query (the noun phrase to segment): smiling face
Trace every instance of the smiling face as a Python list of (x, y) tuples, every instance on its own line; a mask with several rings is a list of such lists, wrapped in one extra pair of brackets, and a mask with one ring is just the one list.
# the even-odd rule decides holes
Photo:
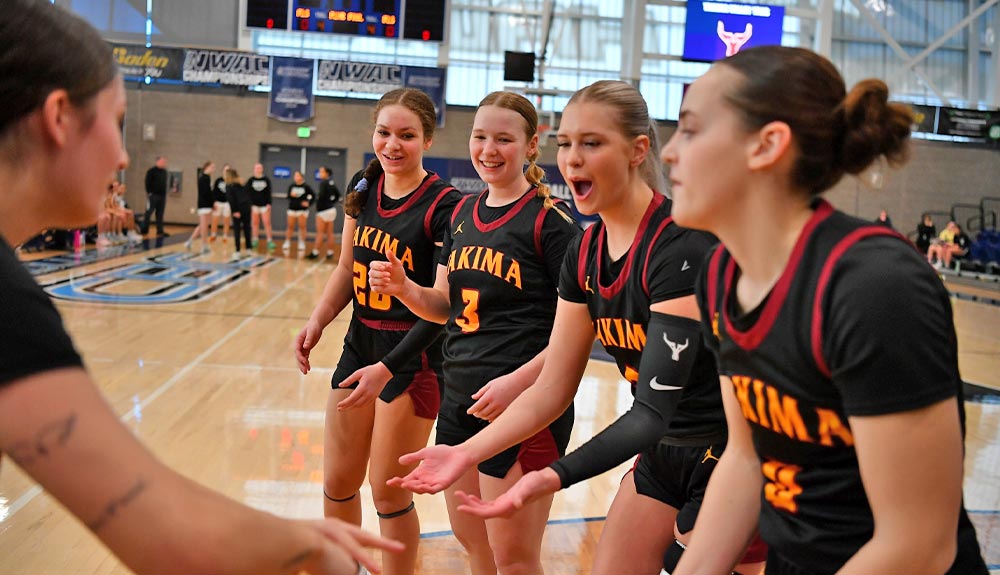
[[(617, 121), (617, 114), (614, 108), (597, 103), (584, 101), (566, 106), (561, 119), (557, 136), (558, 148), (557, 162), (562, 175), (568, 184), (578, 210), (585, 215), (594, 214), (620, 203), (630, 180), (636, 176), (637, 161), (636, 142), (623, 134)], [(644, 154), (640, 150), (637, 158), (640, 163)]]
[(724, 99), (725, 92), (743, 79), (740, 74), (723, 66), (715, 66), (690, 86), (683, 100), (677, 129), (661, 151), (661, 160), (670, 166), (669, 178), (672, 186), (673, 218), (680, 225), (693, 228), (713, 230), (717, 217), (736, 205), (732, 200), (739, 196), (750, 172), (747, 162), (747, 144), (752, 136), (743, 125), (737, 113)]
[(253, 170), (253, 174), (255, 178), (262, 178), (264, 175), (264, 166), (260, 163), (256, 163)]
[(473, 128), (469, 143), (470, 155), (475, 168), (481, 179), (489, 185), (503, 187), (522, 184), (528, 185), (523, 173), (523, 167), (529, 155), (537, 149), (538, 136), (527, 137), (527, 121), (516, 111), (496, 106), (488, 105), (480, 107), (476, 114)]
[(387, 105), (379, 111), (372, 140), (373, 148), (386, 174), (401, 175), (411, 173), (421, 169), (423, 152), (431, 146), (431, 140), (425, 138), (420, 119), (413, 111), (402, 105)]

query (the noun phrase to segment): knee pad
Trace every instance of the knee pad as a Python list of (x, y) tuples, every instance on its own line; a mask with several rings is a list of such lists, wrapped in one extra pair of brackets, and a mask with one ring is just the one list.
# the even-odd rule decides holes
[(390, 513), (381, 513), (376, 510), (377, 516), (381, 519), (391, 519), (402, 516), (406, 514), (415, 509), (415, 504), (412, 500), (409, 505), (402, 509), (398, 511)]

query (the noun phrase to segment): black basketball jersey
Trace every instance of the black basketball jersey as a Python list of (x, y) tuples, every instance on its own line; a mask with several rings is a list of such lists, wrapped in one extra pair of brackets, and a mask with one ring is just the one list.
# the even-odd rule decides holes
[[(722, 245), (709, 257), (698, 293), (707, 341), (717, 350), (720, 372), (730, 377), (743, 416), (749, 423), (764, 478), (759, 531), (771, 549), (809, 574), (835, 573), (873, 534), (873, 517), (862, 482), (848, 417), (885, 414), (916, 409), (955, 396), (962, 410), (955, 335), (947, 292), (926, 262), (906, 239), (890, 229), (847, 216), (821, 200), (797, 241), (785, 270), (765, 300), (754, 310), (740, 316), (734, 291), (740, 270)], [(964, 508), (959, 527), (959, 558), (950, 573), (980, 573), (981, 557)]]
[[(652, 304), (693, 294), (697, 277), (706, 254), (717, 242), (713, 235), (678, 227), (670, 216), (672, 201), (657, 193), (647, 208), (629, 251), (613, 264), (607, 252), (606, 229), (601, 221), (588, 228), (579, 241), (575, 241), (566, 260), (560, 285), (560, 297), (569, 301), (587, 304), (597, 338), (616, 362), (622, 375), (630, 382), (634, 396), (641, 356), (647, 344), (646, 335)], [(711, 350), (703, 346), (700, 350), (679, 404), (671, 419), (664, 442), (683, 445), (701, 439), (727, 435), (717, 370)], [(685, 342), (647, 342), (656, 346), (659, 353), (671, 353), (669, 346), (686, 346)], [(621, 269), (616, 274), (610, 269), (616, 262)]]
[(408, 277), (421, 286), (433, 286), (437, 268), (435, 244), (441, 242), (447, 230), (449, 218), (462, 194), (431, 171), (427, 175), (418, 188), (402, 199), (394, 200), (383, 194), (384, 175), (380, 176), (376, 185), (372, 186), (357, 221), (353, 241), (354, 312), (357, 317), (370, 320), (415, 322), (417, 317), (395, 298), (372, 292), (368, 284), (368, 271), (372, 261), (387, 261), (385, 250), (392, 250), (402, 263)]
[(248, 191), (253, 205), (260, 207), (266, 206), (272, 204), (272, 195), (271, 184), (269, 178), (265, 176), (260, 178), (254, 177), (248, 178), (246, 185)]
[(559, 267), (569, 242), (580, 231), (574, 221), (557, 207), (546, 209), (534, 186), (492, 222), (485, 214), (499, 209), (485, 206), (488, 190), (476, 196), (465, 196), (451, 219), (450, 235), (441, 258), (448, 270), (451, 313), (446, 325), (446, 338), (444, 348), (444, 369), (446, 389), (462, 404), (472, 404), (471, 395), (490, 380), (513, 371), (531, 359), (546, 347), (555, 315)]

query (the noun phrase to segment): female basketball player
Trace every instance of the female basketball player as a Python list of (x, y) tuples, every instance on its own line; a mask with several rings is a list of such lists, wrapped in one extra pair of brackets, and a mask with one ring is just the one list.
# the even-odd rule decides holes
[[(354, 248), (341, 250), (340, 258), (312, 315), (296, 340), (296, 356), (303, 374), (310, 369), (309, 356), (327, 326), (353, 298), (353, 315), (328, 398), (324, 450), (325, 515), (361, 524), (361, 503), (357, 496), (370, 461), (370, 482), (382, 533), (407, 544), (404, 554), (383, 556), (386, 574), (411, 574), (415, 568), (420, 526), (410, 491), (386, 485), (386, 480), (412, 468), (397, 461), (402, 454), (425, 446), (440, 404), (441, 343), (419, 351), (441, 333), (441, 325), (420, 321), (400, 303), (367, 287), (368, 268), (390, 252), (405, 262), (406, 274), (421, 285), (432, 285), (437, 253), (460, 193), (422, 166), (423, 152), (431, 147), (436, 121), (433, 101), (416, 88), (388, 91), (375, 106), (373, 144), (376, 155), (345, 202), (346, 219), (342, 238), (352, 238)], [(374, 374), (365, 378), (351, 375), (368, 365)]]
[[(425, 289), (406, 279), (399, 262), (390, 257), (390, 264), (373, 264), (370, 276), (374, 291), (395, 295), (419, 315), (433, 321), (446, 321), (445, 392), (438, 421), (436, 444), (459, 445), (488, 426), (491, 415), (473, 409), (476, 402), (489, 403), (493, 412), (502, 411), (524, 388), (499, 384), (486, 387), (491, 380), (510, 373), (537, 355), (546, 346), (555, 310), (559, 269), (568, 244), (578, 232), (578, 226), (548, 198), (548, 187), (541, 184), (542, 170), (534, 163), (538, 155), (537, 112), (528, 100), (514, 93), (494, 92), (482, 100), (475, 117), (470, 143), (471, 160), (488, 189), (477, 196), (466, 196), (452, 217), (434, 287)], [(525, 474), (549, 464), (565, 451), (572, 425), (573, 411), (567, 403), (547, 428), (479, 464), (478, 471), (466, 468), (445, 496), (456, 537), (470, 553), (472, 574), (541, 573), (540, 553), (541, 539), (552, 501), (550, 494), (505, 519), (489, 522), (457, 512), (456, 490), (492, 497), (504, 491)]]
[(208, 254), (207, 240), (214, 203), (211, 185), (211, 176), (214, 171), (215, 166), (213, 162), (209, 160), (204, 163), (198, 179), (197, 212), (199, 219), (199, 223), (185, 244), (185, 249), (191, 250), (194, 239), (200, 236), (202, 240), (201, 254)]
[(210, 242), (215, 241), (218, 221), (221, 218), (223, 225), (223, 230), (222, 239), (223, 243), (228, 241), (229, 228), (231, 219), (231, 208), (226, 195), (226, 186), (224, 175), (230, 168), (230, 164), (224, 164), (222, 172), (213, 184), (213, 200), (214, 200), (212, 217)]
[(770, 546), (767, 573), (790, 574), (917, 573), (986, 574), (975, 535), (962, 504), (963, 406), (951, 307), (946, 290), (916, 250), (898, 233), (836, 211), (818, 196), (848, 173), (858, 174), (882, 154), (893, 164), (904, 160), (913, 115), (905, 105), (887, 103), (888, 87), (880, 80), (864, 80), (848, 92), (839, 73), (827, 59), (801, 48), (751, 48), (719, 62), (689, 88), (681, 107), (679, 128), (661, 154), (671, 168), (676, 222), (715, 233), (724, 243), (705, 264), (698, 293), (706, 339), (718, 355), (730, 433), (729, 444), (712, 479), (693, 540), (676, 574), (727, 571), (756, 527)]
[[(349, 575), (359, 570), (352, 556), (370, 568), (377, 567), (361, 547), (401, 548), (339, 521), (289, 521), (246, 507), (197, 484), (166, 467), (144, 448), (114, 414), (88, 375), (52, 303), (15, 256), (12, 248), (45, 227), (70, 228), (90, 225), (98, 216), (107, 186), (129, 159), (121, 144), (126, 98), (109, 46), (85, 21), (43, 0), (7, 0), (0, 11), (0, 143), (0, 251), (0, 326), (0, 451), (9, 455), (117, 555), (129, 569), (139, 573), (315, 573)], [(52, 178), (52, 174), (73, 174), (67, 178)]]
[[(485, 458), (545, 426), (573, 401), (596, 336), (616, 361), (624, 377), (631, 383), (635, 401), (631, 410), (581, 448), (544, 469), (526, 475), (493, 503), (484, 503), (476, 497), (462, 495), (463, 509), (484, 517), (504, 516), (539, 498), (599, 474), (640, 453), (635, 469), (624, 477), (599, 540), (593, 573), (659, 574), (669, 548), (671, 570), (681, 550), (673, 541), (688, 541), (709, 476), (726, 444), (726, 429), (717, 374), (710, 351), (701, 345), (694, 291), (696, 271), (715, 240), (711, 235), (682, 229), (670, 221), (670, 201), (655, 191), (663, 185), (655, 128), (640, 92), (624, 82), (600, 81), (576, 93), (563, 112), (558, 132), (559, 167), (582, 214), (599, 214), (602, 219), (571, 245), (563, 266), (553, 338), (559, 353), (547, 353), (539, 378), (487, 430), (454, 449), (430, 448), (414, 455), (425, 460), (402, 484), (419, 490), (423, 483), (451, 483), (459, 470)], [(539, 375), (537, 362), (514, 376), (532, 381)], [(760, 565), (743, 565), (739, 573), (759, 573)], [(764, 560), (759, 552), (749, 563)]]
[(264, 173), (264, 165), (258, 162), (254, 165), (252, 177), (247, 179), (246, 186), (250, 195), (252, 205), (251, 210), (251, 234), (252, 238), (251, 248), (256, 249), (258, 244), (260, 227), (262, 223), (267, 241), (267, 251), (272, 251), (276, 248), (273, 241), (271, 217), (272, 192), (270, 179)]

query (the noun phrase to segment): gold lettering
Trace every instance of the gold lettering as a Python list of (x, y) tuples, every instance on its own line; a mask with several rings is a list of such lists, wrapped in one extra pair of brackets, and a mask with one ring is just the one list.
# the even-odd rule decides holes
[(481, 270), (491, 274), (499, 278), (502, 276), (502, 266), (503, 252), (498, 251), (494, 252), (491, 248), (486, 248), (485, 253), (481, 262)]
[(758, 420), (749, 401), (749, 386), (751, 379), (746, 376), (741, 376), (735, 375), (730, 377), (735, 389), (736, 397), (741, 406), (743, 415), (746, 419), (757, 424)]
[(817, 407), (816, 411), (818, 419), (818, 432), (820, 444), (826, 446), (833, 446), (833, 436), (837, 437), (842, 441), (845, 446), (854, 446), (853, 436), (848, 426), (845, 425), (836, 413), (832, 410)]
[(509, 282), (516, 286), (518, 289), (522, 288), (521, 276), (519, 264), (516, 260), (512, 260), (511, 265), (507, 272), (506, 276), (504, 280)]
[(769, 406), (769, 411), (773, 430), (783, 432), (786, 436), (805, 442), (812, 442), (798, 408), (798, 403), (795, 398), (785, 395), (780, 398), (777, 390), (769, 385), (766, 390)]
[(626, 324), (631, 326), (631, 330), (626, 329), (626, 342), (628, 349), (643, 351), (646, 340), (646, 336), (640, 324), (631, 324), (631, 321)]

